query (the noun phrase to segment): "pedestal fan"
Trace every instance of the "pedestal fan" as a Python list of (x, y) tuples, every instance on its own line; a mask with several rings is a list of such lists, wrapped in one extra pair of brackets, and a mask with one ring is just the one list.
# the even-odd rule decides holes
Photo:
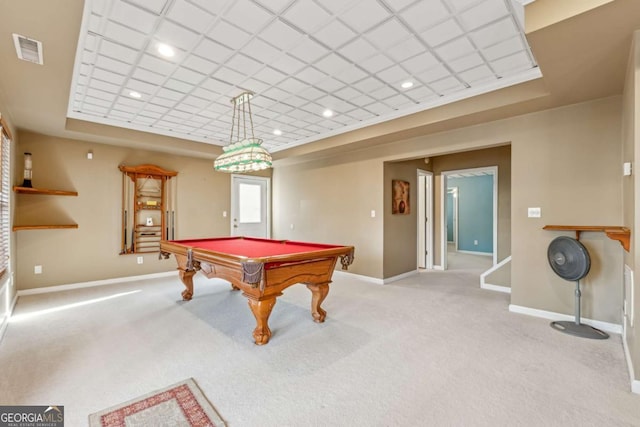
[(576, 285), (575, 290), (575, 321), (557, 321), (551, 322), (551, 327), (565, 333), (585, 338), (598, 339), (605, 339), (610, 336), (606, 333), (589, 325), (581, 323), (581, 299), (580, 280), (586, 276), (590, 270), (591, 262), (589, 254), (586, 248), (578, 240), (565, 236), (561, 236), (554, 239), (550, 244), (548, 248), (548, 260), (550, 265), (554, 272), (562, 278), (569, 281), (575, 281)]

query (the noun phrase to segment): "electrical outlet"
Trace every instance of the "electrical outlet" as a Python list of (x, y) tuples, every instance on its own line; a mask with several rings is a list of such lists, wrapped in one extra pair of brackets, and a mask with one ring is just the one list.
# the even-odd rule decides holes
[(295, 225), (293, 224), (294, 223), (290, 224), (290, 229), (293, 230), (295, 229)]
[(375, 210), (371, 210), (370, 214), (371, 218), (375, 218), (376, 216), (376, 212)]
[(42, 274), (42, 267), (41, 265), (38, 265), (34, 266), (34, 274)]
[(478, 245), (478, 240), (474, 240), (474, 245), (478, 246), (476, 245)]
[(138, 256), (137, 259), (137, 264), (143, 264), (144, 260), (145, 259), (141, 256)]
[(528, 217), (531, 218), (540, 218), (541, 216), (541, 208), (539, 207), (532, 207), (528, 208)]

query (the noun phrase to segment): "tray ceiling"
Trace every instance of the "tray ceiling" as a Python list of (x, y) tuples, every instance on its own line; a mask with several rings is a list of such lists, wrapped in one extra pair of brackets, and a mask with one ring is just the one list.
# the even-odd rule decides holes
[[(228, 144), (232, 117), (231, 98), (248, 89), (256, 94), (251, 102), (256, 137), (262, 138), (267, 149), (274, 152), (539, 77), (539, 70), (524, 36), (522, 18), (524, 0), (94, 0), (87, 0), (77, 51), (67, 115), (73, 118), (218, 145)], [(157, 51), (162, 42), (174, 49), (173, 57), (164, 57)], [(334, 112), (330, 118), (322, 114), (327, 110)]]

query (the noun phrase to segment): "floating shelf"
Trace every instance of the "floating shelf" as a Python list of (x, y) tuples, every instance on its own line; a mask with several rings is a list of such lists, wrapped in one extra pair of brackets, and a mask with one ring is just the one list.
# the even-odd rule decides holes
[(568, 231), (575, 231), (577, 240), (579, 240), (581, 232), (587, 231), (588, 232), (604, 232), (609, 238), (620, 242), (620, 243), (627, 252), (630, 250), (630, 228), (619, 226), (586, 226), (564, 225), (547, 225), (542, 228), (545, 230)]
[(54, 190), (48, 189), (44, 189), (32, 188), (28, 187), (14, 186), (13, 188), (14, 192), (24, 194), (35, 194), (46, 195), (69, 196), (78, 196), (78, 193), (73, 191)]
[(27, 230), (31, 230), (54, 229), (75, 229), (79, 228), (77, 224), (69, 224), (65, 225), (14, 225), (12, 229), (14, 231)]

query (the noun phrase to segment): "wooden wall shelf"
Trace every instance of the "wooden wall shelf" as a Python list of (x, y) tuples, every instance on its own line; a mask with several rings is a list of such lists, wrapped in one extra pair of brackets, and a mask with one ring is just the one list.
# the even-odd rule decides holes
[(33, 194), (46, 195), (69, 196), (78, 196), (78, 193), (73, 191), (54, 190), (48, 189), (44, 189), (32, 188), (28, 187), (14, 186), (13, 188), (14, 192), (24, 194)]
[(79, 225), (75, 224), (68, 224), (66, 225), (14, 225), (12, 229), (14, 231), (27, 230), (31, 230), (54, 229), (77, 229)]
[(545, 230), (568, 231), (575, 231), (577, 240), (579, 240), (581, 232), (587, 231), (588, 232), (604, 232), (609, 238), (620, 242), (620, 243), (627, 252), (630, 250), (630, 235), (631, 233), (629, 228), (620, 226), (587, 226), (565, 225), (547, 225), (542, 228)]

